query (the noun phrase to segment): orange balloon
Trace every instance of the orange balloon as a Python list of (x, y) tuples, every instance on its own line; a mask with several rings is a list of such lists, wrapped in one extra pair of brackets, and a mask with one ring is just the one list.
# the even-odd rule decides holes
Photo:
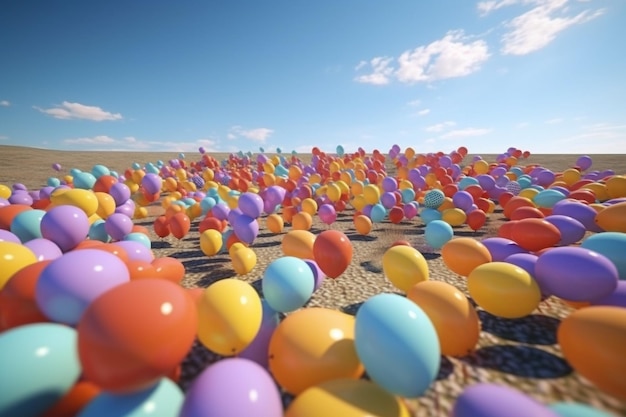
[(292, 225), (294, 230), (310, 230), (313, 222), (312, 217), (309, 213), (303, 211), (295, 214), (292, 218)]
[(186, 236), (190, 229), (191, 221), (189, 217), (184, 212), (180, 212), (175, 214), (170, 218), (169, 223), (170, 230), (172, 235), (178, 239), (181, 239)]
[(340, 378), (358, 379), (363, 373), (364, 368), (359, 359), (354, 344), (354, 317), (336, 310), (315, 307), (298, 310), (286, 317), (273, 332), (269, 345), (269, 368), (278, 383), (288, 392), (297, 395), (308, 388), (323, 382)]
[(41, 417), (74, 417), (78, 415), (86, 405), (98, 395), (102, 392), (98, 386), (91, 382), (82, 380), (84, 381), (79, 381), (67, 392), (63, 395), (59, 401), (45, 412)]
[(491, 254), (485, 245), (480, 241), (467, 237), (458, 237), (447, 242), (441, 249), (441, 254), (444, 264), (452, 271), (462, 276), (466, 277), (477, 267), (483, 264), (491, 262), (492, 258)]
[(125, 264), (129, 271), (131, 281), (132, 280), (139, 279), (152, 278), (156, 278), (156, 273), (155, 269), (150, 262), (142, 260), (131, 260)]
[(517, 196), (513, 196), (503, 207), (503, 214), (505, 218), (510, 219), (512, 214), (517, 208), (522, 207), (535, 207), (534, 203), (529, 199), (525, 197)]
[(486, 221), (486, 213), (480, 209), (476, 209), (467, 214), (466, 221), (467, 225), (473, 230), (476, 231), (480, 229), (484, 225)]
[(481, 328), (479, 318), (473, 306), (465, 295), (454, 286), (442, 281), (434, 281), (430, 280), (421, 282), (411, 287), (407, 293), (407, 297), (421, 308), (430, 319), (434, 326), (438, 336), (442, 354), (453, 356), (465, 356), (474, 350), (478, 342)]
[(128, 254), (126, 250), (119, 245), (117, 245), (110, 243), (103, 243), (94, 247), (94, 248), (99, 250), (103, 250), (113, 254), (122, 260), (127, 265), (130, 259)]
[(360, 215), (355, 216), (354, 220), (355, 228), (358, 233), (362, 235), (367, 235), (371, 232), (372, 228), (372, 222), (370, 218), (364, 215), (360, 214)]
[(626, 371), (626, 360), (623, 354), (623, 349), (626, 344), (626, 309), (612, 306), (591, 306), (573, 312), (562, 321), (558, 328), (557, 339), (566, 360), (575, 370), (603, 391), (626, 402), (626, 378), (622, 378)]
[(168, 236), (171, 232), (170, 230), (169, 221), (166, 216), (162, 215), (155, 219), (153, 226), (155, 232), (158, 237), (164, 238)]
[(543, 212), (539, 208), (527, 206), (523, 206), (517, 208), (511, 213), (510, 220), (519, 220), (529, 218), (544, 218), (545, 216)]
[(316, 238), (316, 235), (306, 230), (290, 230), (283, 238), (281, 242), (281, 248), (285, 256), (291, 256), (303, 259), (314, 259), (314, 254), (313, 249)]
[(519, 221), (517, 220), (510, 220), (506, 222), (505, 222), (501, 225), (500, 226), (497, 231), (497, 236), (502, 238), (511, 239), (513, 226)]
[(183, 263), (179, 260), (175, 258), (165, 256), (167, 257), (155, 258), (151, 264), (155, 271), (155, 277), (167, 280), (177, 284), (181, 282), (185, 276), (186, 271)]
[(129, 282), (119, 285), (102, 294), (88, 306), (77, 326), (78, 338), (78, 354), (86, 379), (94, 383), (104, 390), (116, 393), (125, 393), (137, 391), (148, 387), (170, 373), (188, 353), (196, 337), (197, 323), (197, 308), (195, 302), (184, 288), (166, 280), (152, 279), (144, 279)]
[(507, 192), (502, 192), (498, 197), (498, 202), (500, 206), (504, 208), (506, 205), (514, 196), (511, 192), (505, 191)]
[(0, 291), (0, 332), (22, 325), (49, 321), (47, 317), (41, 312), (35, 299), (36, 285), (40, 275), (43, 270), (52, 260), (44, 260), (26, 266), (14, 273), (4, 286)]
[(8, 204), (10, 205), (0, 207), (0, 229), (9, 230), (12, 222), (15, 217), (22, 212), (28, 210), (32, 210), (32, 207), (24, 204)]
[(535, 252), (556, 245), (561, 239), (561, 233), (558, 228), (546, 220), (534, 218), (528, 218), (517, 221), (511, 228), (511, 240), (515, 241), (518, 245), (527, 250)]
[(266, 221), (266, 225), (269, 231), (275, 234), (280, 233), (283, 231), (284, 225), (284, 221), (282, 217), (277, 214), (274, 213), (267, 216)]
[(337, 230), (326, 230), (318, 235), (313, 245), (313, 249), (314, 259), (320, 268), (328, 277), (335, 278), (339, 277), (347, 268), (351, 264), (353, 253), (353, 248), (351, 243), (347, 236), (342, 232)]

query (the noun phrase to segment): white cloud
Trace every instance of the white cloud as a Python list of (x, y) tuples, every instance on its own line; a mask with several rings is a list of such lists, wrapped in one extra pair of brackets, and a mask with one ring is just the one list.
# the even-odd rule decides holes
[(598, 154), (605, 153), (611, 154), (618, 153), (622, 153), (626, 146), (626, 124), (616, 125), (608, 123), (599, 123), (591, 125), (582, 126), (579, 133), (558, 139), (552, 143), (555, 147), (556, 152), (567, 149), (567, 153), (588, 153), (591, 145), (593, 147), (593, 152)]
[(420, 110), (417, 113), (418, 116), (424, 116), (429, 114), (431, 110), (428, 108)]
[(105, 144), (110, 144), (116, 142), (115, 139), (105, 135), (99, 135), (92, 137), (84, 137), (72, 139), (68, 139), (64, 140), (65, 143), (70, 144), (96, 145)]
[(232, 140), (241, 137), (254, 141), (262, 143), (265, 143), (268, 138), (274, 133), (274, 129), (265, 128), (245, 129), (240, 126), (232, 126), (230, 131), (227, 135), (228, 139)]
[(482, 1), (477, 4), (477, 7), (479, 11), (483, 16), (495, 10), (499, 9), (503, 7), (512, 5), (520, 3), (529, 3), (533, 1), (527, 1), (513, 0), (505, 0), (495, 1)]
[[(510, 30), (502, 36), (501, 41), (502, 45), (501, 52), (506, 55), (525, 55), (543, 48), (553, 41), (560, 32), (574, 25), (587, 22), (603, 14), (605, 10), (601, 9), (594, 10), (588, 9), (574, 15), (565, 15), (568, 11), (568, 0), (535, 0), (533, 1), (526, 1), (522, 3), (532, 3), (537, 5), (527, 12), (516, 17), (504, 25)], [(504, 1), (497, 3), (505, 5), (520, 3), (513, 1)]]
[(461, 129), (453, 130), (441, 136), (442, 139), (456, 138), (463, 137), (467, 137), (482, 136), (490, 133), (493, 129), (483, 128), (473, 128), (468, 128)]
[(60, 106), (55, 107), (48, 109), (43, 109), (36, 106), (32, 106), (37, 110), (58, 119), (80, 119), (96, 121), (110, 121), (123, 119), (121, 113), (113, 113), (106, 111), (99, 107), (64, 101)]
[[(355, 77), (355, 81), (362, 83), (377, 85), (384, 85), (388, 84), (390, 80), (389, 78), (392, 74), (395, 68), (388, 66), (394, 58), (384, 57), (375, 57), (368, 63), (371, 65), (373, 72), (369, 74)], [(361, 61), (357, 67), (357, 71), (368, 64), (362, 65), (364, 61)]]
[(3, 100), (1, 101), (0, 102), (0, 106), (4, 107), (8, 107), (12, 104), (7, 100)]
[(9, 137), (5, 135), (0, 135), (0, 140), (7, 140)]
[(141, 140), (131, 136), (118, 139), (105, 135), (90, 137), (85, 137), (70, 139), (66, 139), (62, 142), (67, 145), (71, 145), (72, 149), (76, 149), (80, 147), (91, 150), (112, 151), (148, 151), (171, 152), (195, 152), (201, 147), (205, 148), (207, 152), (220, 152), (217, 141), (210, 139), (200, 139), (193, 141), (157, 141)]
[(547, 120), (543, 123), (548, 124), (558, 124), (563, 122), (565, 120), (562, 118), (555, 118)]
[(428, 132), (434, 132), (432, 133), (440, 132), (449, 127), (457, 125), (456, 124), (456, 122), (452, 121), (446, 121), (441, 123), (440, 123), (426, 127), (424, 130)]
[(402, 83), (429, 82), (444, 79), (466, 76), (480, 69), (481, 64), (490, 57), (486, 41), (478, 40), (463, 43), (467, 40), (462, 30), (449, 32), (441, 39), (424, 46), (420, 46), (411, 51), (405, 51), (398, 59), (399, 67), (395, 73), (396, 78)]

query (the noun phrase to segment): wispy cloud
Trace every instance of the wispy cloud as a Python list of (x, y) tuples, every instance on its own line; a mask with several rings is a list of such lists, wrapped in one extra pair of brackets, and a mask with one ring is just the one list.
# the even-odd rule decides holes
[(61, 105), (53, 108), (45, 109), (35, 106), (33, 108), (45, 114), (47, 114), (57, 119), (62, 119), (66, 120), (71, 119), (79, 119), (95, 121), (108, 121), (121, 120), (123, 116), (119, 113), (113, 113), (106, 111), (99, 107), (84, 105), (79, 103), (64, 101)]
[(597, 123), (592, 125), (582, 126), (579, 132), (572, 135), (563, 137), (551, 142), (555, 147), (554, 152), (562, 152), (565, 148), (568, 153), (585, 153), (589, 152), (590, 144), (593, 144), (593, 153), (622, 153), (626, 146), (626, 124)]
[(8, 136), (4, 135), (0, 135), (0, 139), (1, 141), (8, 140), (9, 138)]
[(470, 128), (459, 129), (450, 131), (446, 133), (441, 136), (442, 139), (458, 138), (469, 137), (482, 136), (490, 133), (493, 129), (485, 128), (476, 128), (468, 127)]
[(232, 140), (241, 137), (254, 141), (261, 143), (265, 143), (268, 138), (274, 133), (274, 129), (264, 128), (245, 129), (240, 126), (233, 126), (227, 135), (228, 139)]
[(424, 130), (427, 132), (435, 133), (440, 132), (449, 127), (457, 125), (456, 124), (456, 122), (452, 121), (447, 121), (440, 123), (426, 127)]
[(482, 40), (472, 40), (464, 34), (462, 30), (448, 31), (444, 37), (429, 44), (420, 46), (412, 50), (408, 50), (399, 55), (397, 59), (397, 67), (391, 64), (395, 59), (384, 56), (376, 57), (369, 61), (361, 61), (354, 69), (359, 71), (369, 66), (371, 70), (370, 74), (360, 75), (355, 78), (356, 82), (378, 85), (384, 85), (390, 83), (392, 76), (401, 83), (413, 84), (419, 82), (426, 82), (466, 76), (479, 70), (481, 66), (490, 56), (486, 42)]
[(141, 151), (192, 152), (197, 151), (200, 147), (204, 147), (207, 152), (220, 152), (217, 141), (212, 139), (200, 139), (193, 141), (160, 141), (140, 140), (133, 136), (129, 136), (119, 139), (106, 135), (97, 135), (99, 136), (64, 139), (63, 144), (71, 146), (73, 150), (78, 148), (82, 149), (112, 151)]
[(12, 105), (11, 104), (8, 100), (1, 100), (0, 102), (0, 106), (4, 107), (8, 107)]
[(424, 108), (426, 109), (419, 110), (417, 113), (418, 116), (425, 116), (429, 114), (431, 110), (428, 108)]
[(558, 124), (563, 122), (565, 120), (562, 118), (554, 118), (547, 120), (543, 123), (548, 124)]
[(533, 5), (532, 9), (506, 22), (505, 26), (508, 30), (501, 38), (501, 52), (505, 55), (525, 55), (543, 48), (552, 42), (559, 33), (572, 26), (587, 22), (603, 14), (605, 9), (598, 9), (594, 10), (589, 8), (573, 15), (569, 6), (569, 0), (501, 0), (499, 1), (483, 1), (478, 3), (478, 10), (483, 15), (507, 6), (516, 5)]

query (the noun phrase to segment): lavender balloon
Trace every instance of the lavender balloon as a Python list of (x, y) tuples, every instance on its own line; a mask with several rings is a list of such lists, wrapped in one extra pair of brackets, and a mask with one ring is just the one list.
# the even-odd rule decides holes
[(151, 249), (141, 242), (136, 241), (132, 240), (124, 240), (122, 241), (114, 242), (113, 244), (122, 248), (127, 254), (130, 260), (133, 261), (137, 260), (146, 262), (151, 263), (155, 258), (154, 254)]
[(557, 227), (561, 234), (561, 239), (558, 243), (559, 246), (567, 246), (575, 243), (581, 240), (585, 236), (586, 230), (585, 226), (580, 221), (568, 216), (556, 214), (553, 214), (545, 217), (545, 220)]
[(21, 242), (18, 236), (17, 236), (13, 233), (7, 230), (1, 229), (0, 230), (0, 242), (10, 242), (18, 244), (21, 244)]
[(56, 244), (64, 253), (76, 247), (79, 243), (85, 239), (89, 231), (89, 220), (86, 214), (80, 208), (69, 205), (62, 205), (51, 208), (43, 217), (40, 224), (42, 237), (50, 240)]
[(260, 328), (257, 334), (253, 340), (244, 350), (239, 353), (238, 357), (252, 360), (267, 369), (269, 365), (269, 357), (268, 353), (270, 340), (274, 332), (280, 321), (278, 313), (270, 307), (266, 300), (262, 299), (262, 319)]
[(603, 230), (595, 223), (595, 218), (597, 214), (596, 210), (588, 205), (575, 200), (565, 199), (560, 201), (553, 206), (552, 213), (554, 215), (562, 215), (571, 217), (577, 220), (584, 225), (587, 231), (600, 232)]
[(259, 230), (259, 225), (256, 219), (253, 218), (244, 214), (240, 214), (242, 215), (237, 216), (232, 224), (234, 232), (241, 241), (249, 244), (253, 242), (256, 238), (258, 234)]
[(238, 202), (238, 206), (241, 211), (248, 216), (252, 218), (258, 218), (262, 214), (263, 210), (263, 200), (258, 194), (250, 192), (245, 192), (239, 196)]
[(481, 242), (485, 245), (492, 256), (493, 262), (501, 261), (505, 261), (505, 259), (511, 255), (519, 253), (529, 253), (515, 242), (509, 239), (499, 237), (485, 238)]
[(626, 308), (626, 281), (620, 280), (617, 285), (616, 289), (608, 295), (595, 300), (590, 303), (593, 305), (597, 305), (614, 306)]
[(24, 246), (28, 247), (35, 255), (38, 261), (49, 260), (53, 260), (58, 258), (62, 256), (63, 254), (60, 248), (53, 242), (47, 239), (41, 238), (36, 238), (25, 243)]
[(488, 383), (478, 383), (465, 389), (458, 398), (453, 407), (451, 417), (500, 417), (504, 416), (511, 417), (558, 417), (558, 415), (542, 404), (521, 392), (505, 386)]
[(112, 213), (105, 221), (105, 229), (107, 233), (112, 239), (117, 240), (121, 240), (132, 231), (133, 225), (133, 221), (129, 217), (124, 214), (120, 213)]

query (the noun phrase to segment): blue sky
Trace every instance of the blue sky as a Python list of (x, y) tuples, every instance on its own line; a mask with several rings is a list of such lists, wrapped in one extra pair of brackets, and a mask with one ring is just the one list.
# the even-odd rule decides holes
[(465, 145), (471, 153), (501, 153), (512, 147), (536, 153), (626, 153), (626, 55), (621, 44), (626, 37), (626, 3), (622, 0), (396, 0), (387, 2), (371, 0), (313, 1), (284, 0), (252, 1), (68, 1), (14, 1), (3, 5), (0, 21), (0, 144), (71, 150), (194, 151), (200, 147), (217, 152), (275, 150), (309, 152), (314, 145), (332, 153), (339, 144), (347, 151), (413, 147), (418, 152), (448, 152)]

